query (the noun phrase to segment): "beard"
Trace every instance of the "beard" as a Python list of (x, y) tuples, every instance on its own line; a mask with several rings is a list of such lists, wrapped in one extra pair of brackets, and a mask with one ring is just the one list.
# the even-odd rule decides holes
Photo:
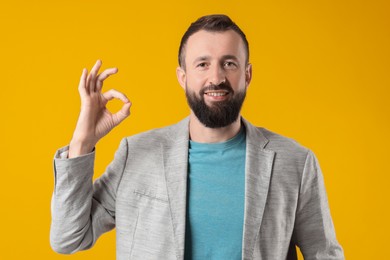
[[(187, 102), (195, 115), (202, 124), (207, 127), (212, 128), (220, 128), (225, 127), (231, 124), (237, 120), (239, 116), (242, 105), (245, 99), (246, 94), (246, 90), (235, 93), (227, 81), (218, 85), (210, 85), (204, 88), (199, 91), (199, 96), (196, 95), (196, 93), (189, 90), (188, 86), (186, 86), (186, 94)], [(227, 90), (231, 96), (228, 100), (214, 102), (209, 107), (205, 102), (204, 98), (205, 92), (209, 90)]]

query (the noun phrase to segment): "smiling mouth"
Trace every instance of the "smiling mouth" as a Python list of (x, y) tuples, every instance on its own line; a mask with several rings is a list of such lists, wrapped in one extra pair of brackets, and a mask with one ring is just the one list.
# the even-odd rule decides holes
[(225, 96), (229, 94), (229, 91), (225, 90), (208, 90), (210, 91), (205, 91), (205, 93), (204, 94), (208, 96), (218, 97), (221, 96)]

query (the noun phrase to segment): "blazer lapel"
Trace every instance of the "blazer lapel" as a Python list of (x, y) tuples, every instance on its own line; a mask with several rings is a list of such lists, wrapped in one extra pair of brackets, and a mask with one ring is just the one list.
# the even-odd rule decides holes
[(171, 127), (167, 134), (168, 142), (162, 145), (164, 160), (164, 168), (167, 190), (173, 226), (173, 231), (174, 241), (176, 245), (176, 253), (177, 259), (184, 259), (185, 236), (186, 214), (186, 204), (187, 182), (188, 152), (189, 133), (188, 126), (188, 117), (177, 124)]
[(263, 149), (268, 142), (268, 140), (261, 132), (261, 131), (243, 119), (244, 124), (246, 128), (247, 134), (246, 162), (245, 199), (244, 225), (243, 242), (243, 259), (252, 259), (257, 238), (259, 233), (264, 211), (266, 204), (268, 191), (271, 175), (275, 152)]

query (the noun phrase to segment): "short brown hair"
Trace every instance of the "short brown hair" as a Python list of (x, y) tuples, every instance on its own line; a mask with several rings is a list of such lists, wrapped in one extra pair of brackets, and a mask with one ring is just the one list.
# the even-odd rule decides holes
[(218, 14), (214, 15), (209, 15), (201, 17), (190, 25), (190, 26), (182, 37), (179, 49), (178, 60), (180, 66), (185, 68), (184, 55), (184, 49), (189, 37), (198, 31), (203, 30), (213, 32), (223, 32), (228, 30), (232, 30), (238, 33), (242, 39), (244, 43), (246, 54), (246, 64), (249, 60), (249, 45), (245, 35), (241, 29), (226, 15)]

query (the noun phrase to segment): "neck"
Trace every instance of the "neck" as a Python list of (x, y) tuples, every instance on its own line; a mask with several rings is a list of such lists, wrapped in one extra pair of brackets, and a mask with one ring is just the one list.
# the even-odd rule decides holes
[(204, 126), (191, 111), (189, 127), (190, 139), (193, 141), (203, 143), (213, 143), (226, 141), (232, 138), (237, 135), (240, 130), (241, 126), (241, 116), (238, 117), (236, 121), (229, 125), (225, 127), (219, 128), (211, 128)]

